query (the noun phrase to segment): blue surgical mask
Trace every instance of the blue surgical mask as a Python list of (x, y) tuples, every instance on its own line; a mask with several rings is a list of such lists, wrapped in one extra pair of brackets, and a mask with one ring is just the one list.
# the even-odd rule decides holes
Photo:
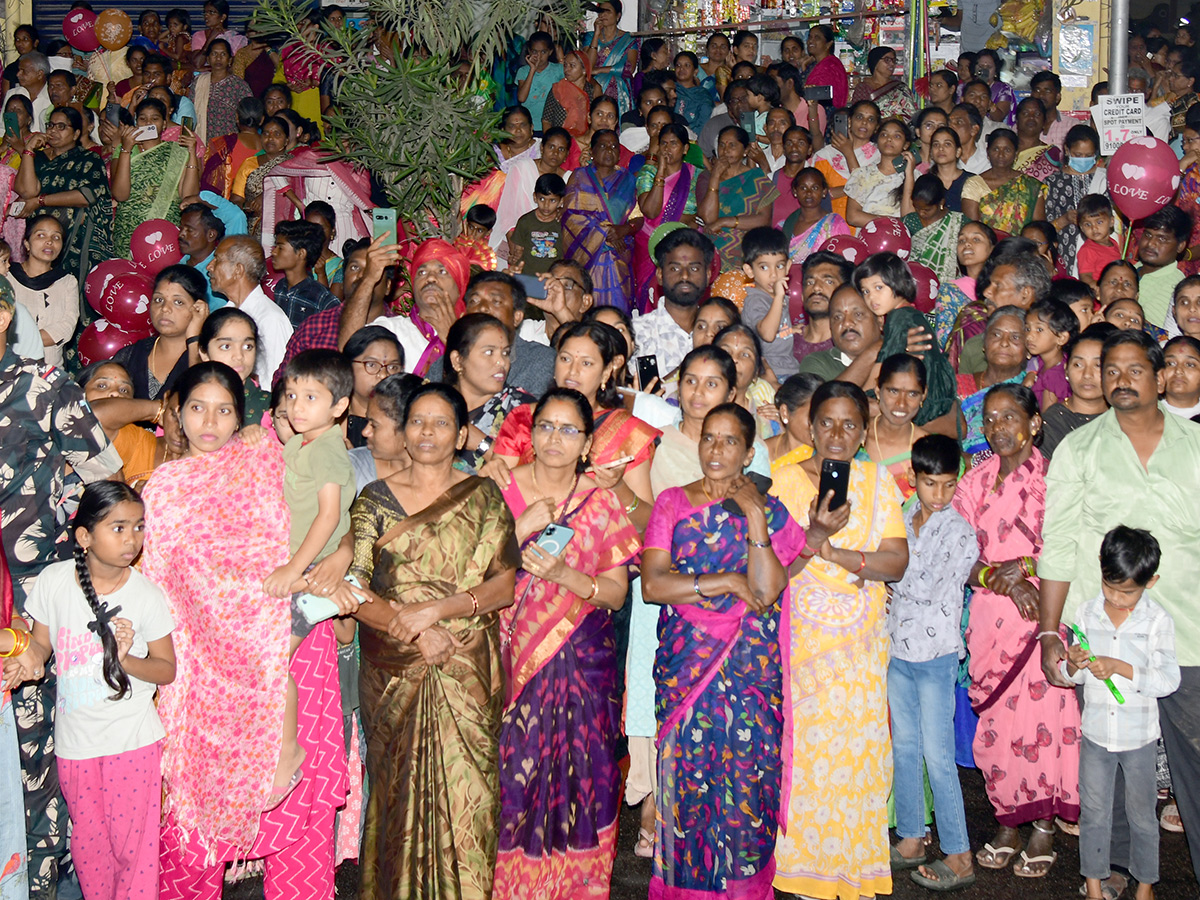
[(1068, 157), (1068, 164), (1072, 169), (1081, 174), (1086, 173), (1092, 169), (1096, 163), (1096, 156), (1080, 157)]

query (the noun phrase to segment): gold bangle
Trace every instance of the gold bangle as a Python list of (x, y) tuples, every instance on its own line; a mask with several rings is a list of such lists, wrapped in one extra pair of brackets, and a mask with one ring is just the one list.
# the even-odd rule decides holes
[(16, 630), (11, 627), (0, 629), (0, 633), (4, 632), (8, 632), (12, 634), (13, 644), (13, 649), (5, 653), (0, 653), (0, 658), (8, 658), (15, 655), (18, 642)]
[(479, 604), (477, 597), (472, 590), (468, 589), (463, 592), (469, 596), (472, 601), (473, 607), (470, 616), (474, 617), (478, 614)]
[(592, 590), (590, 594), (586, 599), (589, 603), (598, 597), (599, 591), (598, 579), (594, 576), (589, 576), (592, 583)]

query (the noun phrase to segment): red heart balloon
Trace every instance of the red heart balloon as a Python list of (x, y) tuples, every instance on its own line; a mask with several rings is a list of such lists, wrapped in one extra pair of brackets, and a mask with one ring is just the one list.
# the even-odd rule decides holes
[(873, 220), (863, 227), (860, 236), (871, 254), (882, 252), (891, 252), (906, 260), (911, 250), (911, 238), (906, 228), (899, 219), (891, 217), (880, 217)]
[(844, 234), (830, 237), (819, 249), (839, 255), (855, 265), (862, 263), (871, 252), (862, 240), (852, 235)]
[(85, 366), (97, 361), (110, 359), (121, 349), (147, 336), (147, 333), (131, 333), (123, 330), (105, 319), (98, 319), (88, 325), (80, 336), (77, 347), (80, 360)]
[(1179, 161), (1167, 143), (1159, 139), (1147, 136), (1135, 139), (1119, 147), (1107, 166), (1108, 190), (1114, 205), (1128, 218), (1133, 220), (1144, 218), (1172, 203), (1181, 181)]
[(932, 269), (920, 263), (910, 262), (907, 265), (917, 284), (917, 291), (914, 306), (923, 313), (933, 312), (940, 285), (939, 280)]
[(84, 9), (77, 9), (67, 13), (62, 22), (62, 31), (68, 43), (75, 49), (85, 53), (92, 52), (100, 48), (100, 42), (95, 29), (98, 16), (94, 12)]
[(105, 310), (102, 304), (102, 297), (112, 279), (120, 275), (132, 275), (137, 273), (136, 267), (128, 260), (116, 258), (104, 261), (93, 267), (86, 277), (84, 289), (86, 299), (91, 307), (101, 316), (105, 316)]
[(165, 268), (181, 261), (182, 255), (178, 244), (179, 228), (166, 219), (153, 219), (139, 224), (133, 232), (130, 243), (131, 256), (134, 262), (153, 278)]
[(788, 310), (792, 322), (804, 322), (803, 293), (803, 264), (793, 264), (789, 270), (786, 295), (788, 300)]
[(102, 295), (100, 305), (102, 314), (109, 322), (130, 333), (153, 331), (149, 313), (150, 303), (153, 291), (153, 281), (141, 274), (123, 274), (113, 278)]

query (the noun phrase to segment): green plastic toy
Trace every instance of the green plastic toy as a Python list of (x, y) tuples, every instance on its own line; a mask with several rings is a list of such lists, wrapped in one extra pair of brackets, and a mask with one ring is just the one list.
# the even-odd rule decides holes
[[(1091, 653), (1091, 649), (1086, 637), (1080, 628), (1076, 625), (1072, 625), (1071, 628), (1077, 639), (1079, 644), (1085, 652)], [(1119, 704), (1124, 704), (1125, 701), (1123, 696), (1110, 677), (1103, 681)], [(1089, 660), (1096, 660), (1095, 656), (1091, 655)]]

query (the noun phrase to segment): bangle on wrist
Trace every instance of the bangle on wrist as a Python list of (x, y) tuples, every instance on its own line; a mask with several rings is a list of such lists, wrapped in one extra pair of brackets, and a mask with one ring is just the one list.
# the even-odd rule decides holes
[(598, 579), (594, 576), (589, 576), (592, 585), (592, 589), (589, 595), (586, 599), (588, 602), (592, 602), (598, 597), (599, 591)]
[(640, 503), (640, 498), (634, 493), (634, 497), (630, 504), (624, 507), (624, 511), (627, 516), (637, 509)]
[(1062, 638), (1058, 631), (1052, 631), (1046, 630), (1048, 631), (1041, 631), (1036, 635), (1036, 639), (1039, 640), (1044, 637), (1051, 636), (1057, 639), (1061, 642)]
[(861, 562), (859, 568), (853, 573), (857, 575), (861, 573), (865, 570), (867, 563), (864, 551), (855, 551), (858, 552), (861, 558)]
[(812, 559), (817, 553), (819, 548), (812, 548), (806, 542), (799, 555), (803, 559)]
[(758, 541), (748, 538), (747, 541), (749, 546), (761, 549), (768, 549), (771, 547), (771, 543), (769, 539), (765, 541)]
[(472, 590), (469, 589), (464, 591), (470, 598), (472, 602), (472, 612), (469, 614), (472, 618), (478, 614), (479, 604), (478, 600), (475, 594)]
[(977, 575), (980, 586), (986, 590), (990, 590), (986, 583), (986, 578), (993, 570), (992, 566), (984, 566)]
[(700, 585), (700, 575), (695, 575), (693, 582), (693, 590), (695, 594), (699, 597), (704, 597)]

